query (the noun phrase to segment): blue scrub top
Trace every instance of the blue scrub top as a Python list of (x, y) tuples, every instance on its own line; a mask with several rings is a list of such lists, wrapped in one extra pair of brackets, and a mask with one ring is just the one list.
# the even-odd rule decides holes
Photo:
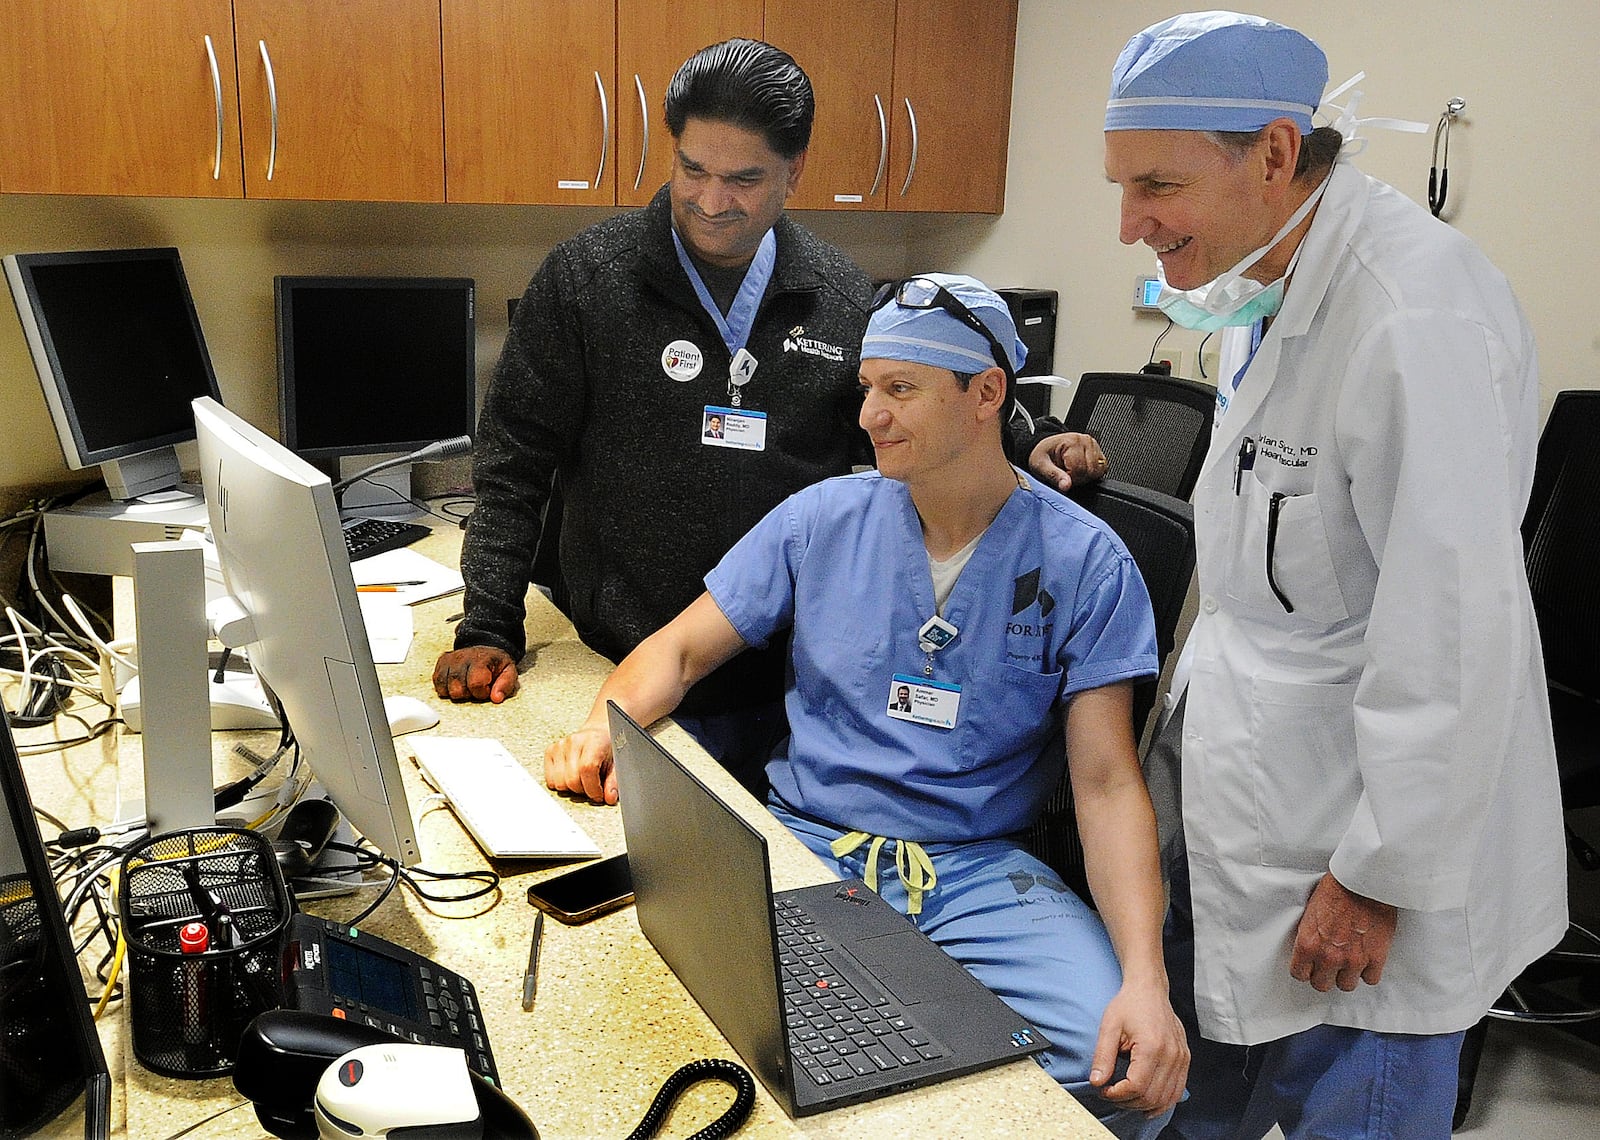
[(842, 828), (921, 842), (955, 842), (1009, 835), (1031, 824), (1059, 780), (1063, 761), (1058, 729), (1062, 702), (1077, 692), (1158, 672), (1154, 626), (1147, 590), (1123, 544), (1103, 523), (1055, 492), (1023, 478), (982, 538), (948, 598), (943, 615), (960, 633), (934, 656), (932, 680), (962, 687), (956, 727), (945, 729), (894, 719), (886, 713), (893, 674), (924, 675), (918, 631), (936, 609), (920, 520), (905, 485), (869, 472), (823, 481), (788, 498), (745, 536), (706, 578), (708, 591), (744, 641), (758, 647), (793, 626), (786, 706), (792, 734), (786, 756), (768, 766), (773, 790), (794, 810)]

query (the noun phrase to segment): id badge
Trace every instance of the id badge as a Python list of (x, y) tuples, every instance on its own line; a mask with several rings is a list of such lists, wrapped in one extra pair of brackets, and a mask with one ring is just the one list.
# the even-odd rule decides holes
[(701, 435), (702, 445), (764, 452), (767, 427), (767, 414), (763, 412), (724, 407), (706, 406), (702, 413)]
[(894, 674), (888, 693), (888, 715), (892, 718), (949, 730), (954, 728), (958, 715), (961, 690), (959, 685), (905, 674)]

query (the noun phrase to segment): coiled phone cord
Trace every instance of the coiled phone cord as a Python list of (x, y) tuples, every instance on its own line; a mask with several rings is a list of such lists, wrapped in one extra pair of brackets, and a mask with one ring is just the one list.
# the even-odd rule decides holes
[(755, 1103), (755, 1085), (750, 1073), (742, 1066), (724, 1059), (699, 1059), (683, 1066), (667, 1078), (639, 1124), (625, 1140), (649, 1140), (661, 1126), (670, 1107), (687, 1088), (703, 1080), (717, 1080), (732, 1085), (736, 1091), (734, 1103), (716, 1120), (691, 1136), (687, 1140), (720, 1140), (735, 1133), (750, 1115)]

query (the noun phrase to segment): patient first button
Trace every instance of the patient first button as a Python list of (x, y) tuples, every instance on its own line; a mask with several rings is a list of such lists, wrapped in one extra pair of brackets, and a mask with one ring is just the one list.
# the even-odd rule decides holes
[(1212, 596), (1207, 595), (1201, 600), (1201, 609), (1208, 614), (1213, 614), (1217, 612), (1218, 608), (1217, 600)]

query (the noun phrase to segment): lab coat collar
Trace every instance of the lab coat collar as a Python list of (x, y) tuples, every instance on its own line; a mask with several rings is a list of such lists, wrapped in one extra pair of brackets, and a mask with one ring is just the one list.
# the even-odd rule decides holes
[(1320, 312), (1343, 251), (1359, 225), (1368, 202), (1369, 186), (1366, 176), (1348, 162), (1338, 162), (1330, 176), (1331, 181), (1307, 231), (1293, 278), (1284, 295), (1283, 306), (1264, 338), (1214, 437), (1201, 472), (1201, 480), (1224, 457), (1231, 463), (1239, 441), (1277, 378), (1283, 341), (1306, 334)]

